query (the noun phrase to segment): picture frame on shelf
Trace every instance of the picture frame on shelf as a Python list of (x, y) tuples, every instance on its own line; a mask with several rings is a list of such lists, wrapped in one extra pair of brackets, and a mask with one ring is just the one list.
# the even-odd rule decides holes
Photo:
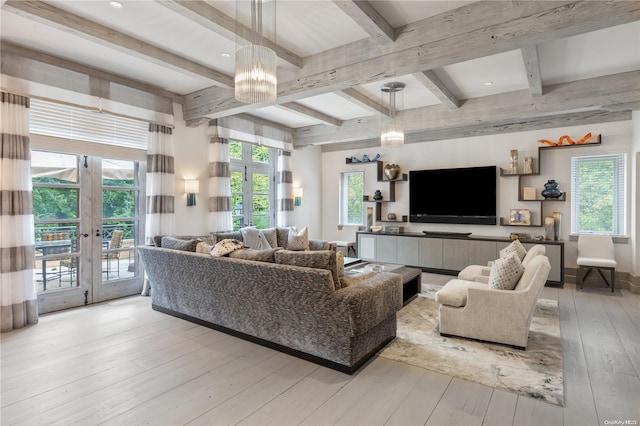
[(511, 209), (509, 217), (509, 225), (531, 225), (531, 215), (529, 209)]

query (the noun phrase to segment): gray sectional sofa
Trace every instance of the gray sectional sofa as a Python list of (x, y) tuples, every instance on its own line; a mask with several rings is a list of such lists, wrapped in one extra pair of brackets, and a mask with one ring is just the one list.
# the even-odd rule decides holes
[[(273, 250), (273, 262), (224, 257), (214, 257), (208, 254), (150, 246), (141, 246), (137, 249), (150, 282), (153, 309), (244, 338), (343, 372), (351, 374), (396, 336), (396, 313), (402, 306), (402, 281), (399, 275), (388, 273), (378, 273), (347, 284), (336, 280), (336, 251), (322, 250), (315, 252), (292, 252), (285, 250)], [(319, 267), (294, 266), (309, 263), (309, 259), (319, 260)]]

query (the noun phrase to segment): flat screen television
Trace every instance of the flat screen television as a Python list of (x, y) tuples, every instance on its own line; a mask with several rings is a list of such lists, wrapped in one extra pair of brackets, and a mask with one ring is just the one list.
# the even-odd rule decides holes
[(438, 169), (409, 171), (410, 192), (409, 196), (410, 208), (410, 222), (431, 223), (497, 225), (496, 188), (496, 166), (484, 166), (480, 167)]

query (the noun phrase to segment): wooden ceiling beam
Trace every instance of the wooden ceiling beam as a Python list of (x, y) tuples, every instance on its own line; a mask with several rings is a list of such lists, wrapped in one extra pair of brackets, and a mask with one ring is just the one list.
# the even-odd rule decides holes
[[(627, 121), (631, 119), (631, 111), (588, 111), (518, 120), (514, 119), (500, 122), (488, 122), (481, 125), (473, 125), (432, 129), (428, 129), (411, 133), (405, 134), (405, 144), (420, 143), (489, 135), (553, 128), (560, 128), (577, 125), (584, 125), (620, 121)], [(321, 152), (329, 152), (380, 147), (380, 141), (379, 137), (344, 143), (329, 143), (321, 145)]]
[(280, 107), (319, 121), (327, 125), (335, 127), (339, 127), (342, 125), (343, 121), (330, 116), (308, 107), (299, 103), (294, 102), (291, 102), (278, 105)]
[[(564, 2), (519, 2), (510, 8), (500, 1), (474, 2), (465, 7), (411, 24), (401, 29), (395, 43), (391, 47), (376, 45), (369, 39), (344, 46), (305, 59), (305, 67), (299, 72), (283, 72), (279, 77), (278, 98), (272, 105), (345, 89), (375, 81), (437, 68), (454, 63), (499, 53), (564, 37), (640, 20), (640, 3), (631, 1), (601, 2), (586, 1)], [(256, 106), (243, 104), (230, 97), (208, 98), (206, 105), (192, 107), (186, 98), (185, 119), (195, 118), (199, 116), (218, 117), (249, 111)]]
[(460, 102), (457, 98), (437, 76), (434, 71), (430, 70), (416, 73), (412, 75), (446, 106), (450, 109), (454, 110), (460, 107)]
[[(229, 40), (234, 41), (238, 37), (247, 42), (251, 36), (251, 28), (244, 25), (240, 24), (232, 18), (205, 2), (200, 0), (156, 0), (156, 2), (218, 34)], [(298, 68), (302, 68), (303, 60), (301, 57), (268, 39), (264, 39), (264, 45), (274, 51), (279, 58)]]
[(385, 106), (375, 101), (369, 97), (365, 94), (354, 88), (348, 88), (340, 91), (336, 92), (336, 94), (379, 116), (389, 117), (389, 109)]
[(361, 27), (366, 32), (375, 40), (381, 44), (387, 44), (395, 42), (395, 30), (386, 20), (368, 1), (360, 0), (333, 0), (334, 5), (335, 4)]
[(2, 8), (2, 12), (9, 11), (25, 18), (37, 21), (54, 28), (80, 36), (86, 39), (109, 47), (133, 56), (139, 57), (176, 70), (207, 78), (225, 87), (233, 87), (234, 81), (233, 77), (204, 66), (200, 64), (114, 30), (43, 2), (30, 0), (7, 0)]
[(523, 59), (524, 64), (531, 93), (535, 96), (540, 96), (543, 92), (543, 88), (541, 76), (540, 65), (537, 51), (537, 47), (535, 45), (531, 46), (527, 46), (520, 49)]
[[(612, 109), (617, 105), (634, 105), (640, 101), (640, 71), (624, 73), (547, 86), (544, 95), (533, 97), (527, 89), (513, 92), (466, 100), (459, 109), (453, 111), (441, 104), (402, 111), (402, 119), (407, 133), (445, 128), (456, 128), (475, 125), (481, 128), (491, 123), (497, 123), (527, 121), (535, 118), (566, 114), (579, 111)], [(358, 119), (348, 120), (338, 129), (325, 126), (310, 126), (296, 129), (294, 133), (294, 145), (299, 146), (320, 144), (328, 142), (347, 142), (378, 137), (378, 117), (363, 117)]]

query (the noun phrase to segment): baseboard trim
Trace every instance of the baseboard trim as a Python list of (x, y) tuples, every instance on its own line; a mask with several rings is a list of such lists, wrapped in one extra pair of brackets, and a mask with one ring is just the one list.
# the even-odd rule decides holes
[(247, 334), (182, 313), (153, 304), (151, 309), (203, 326), (267, 347), (314, 363), (347, 374), (352, 375), (390, 342), (395, 339), (395, 336), (390, 337), (356, 362), (351, 366), (342, 364), (304, 352), (260, 338)]

